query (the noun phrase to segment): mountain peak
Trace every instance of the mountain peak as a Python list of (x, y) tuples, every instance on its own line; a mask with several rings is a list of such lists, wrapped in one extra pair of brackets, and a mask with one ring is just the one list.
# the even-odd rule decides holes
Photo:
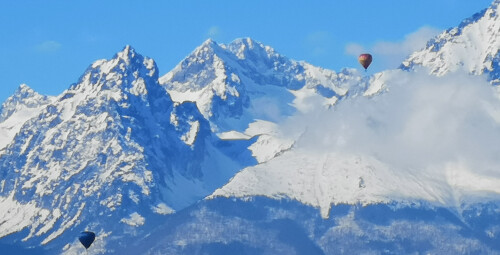
[(24, 84), (20, 84), (18, 88), (16, 90), (13, 95), (13, 97), (22, 98), (31, 97), (29, 96), (40, 95), (32, 89), (32, 88), (27, 85), (23, 83)]
[(29, 101), (29, 99), (33, 98), (37, 99), (36, 100), (45, 98), (47, 97), (40, 94), (35, 91), (30, 87), (24, 83), (19, 85), (19, 86), (11, 97), (9, 97), (6, 101), (12, 100), (17, 102), (24, 101)]
[(102, 59), (94, 62), (88, 69), (86, 73), (81, 79), (90, 78), (94, 84), (97, 78), (103, 76), (109, 77), (105, 79), (111, 79), (115, 80), (117, 78), (132, 75), (137, 78), (139, 76), (148, 76), (154, 79), (158, 79), (158, 69), (154, 60), (143, 56), (137, 52), (134, 48), (127, 44), (123, 49), (123, 50), (115, 54), (112, 59)]
[(137, 55), (141, 57), (142, 57), (141, 55), (136, 53), (135, 49), (131, 46), (130, 45), (126, 45), (123, 49), (123, 50), (117, 53), (114, 58), (119, 58), (124, 60), (125, 61), (129, 61), (135, 58), (136, 56)]
[(486, 74), (492, 84), (500, 84), (500, 20), (498, 16), (500, 4), (500, 0), (495, 0), (490, 7), (464, 20), (456, 27), (447, 30), (428, 41), (426, 47), (422, 50), (411, 54), (407, 60), (402, 63), (401, 68), (406, 70), (411, 69), (415, 66), (423, 66), (428, 68), (431, 73), (440, 76), (450, 72), (462, 70), (472, 74)]
[(213, 44), (217, 45), (217, 41), (216, 43), (212, 38), (209, 38), (203, 42), (200, 46), (206, 46), (215, 45)]
[(19, 85), (18, 90), (32, 90), (27, 84), (23, 83)]
[(244, 38), (239, 38), (235, 40), (228, 45), (228, 49), (240, 59), (244, 59), (250, 56), (257, 58), (261, 58), (265, 59), (269, 58), (273, 56), (277, 56), (279, 55), (274, 49), (259, 42), (251, 38), (248, 37)]
[[(487, 19), (496, 19), (498, 12), (499, 12), (500, 2), (499, 0), (495, 0), (489, 7), (482, 10), (474, 14), (470, 17), (465, 19), (459, 24), (458, 29), (461, 29), (484, 18)], [(448, 31), (451, 30), (450, 28)], [(494, 32), (496, 31), (491, 31)]]
[(210, 38), (206, 40), (191, 53), (187, 58), (188, 59), (199, 58), (204, 59), (214, 54), (219, 54), (221, 51), (221, 47), (217, 42)]
[(40, 94), (35, 91), (26, 84), (21, 84), (16, 90), (12, 96), (11, 96), (4, 102), (0, 108), (0, 122), (1, 122), (10, 117), (13, 113), (21, 108), (35, 108), (48, 103), (50, 100), (50, 98), (46, 96)]
[(239, 45), (245, 45), (251, 47), (249, 48), (253, 48), (256, 44), (258, 45), (263, 44), (249, 37), (244, 37), (242, 38), (238, 38), (232, 41), (230, 44)]

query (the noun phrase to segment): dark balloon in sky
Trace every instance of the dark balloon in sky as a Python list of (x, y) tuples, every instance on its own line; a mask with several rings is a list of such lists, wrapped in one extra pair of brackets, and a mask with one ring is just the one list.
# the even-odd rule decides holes
[(86, 249), (88, 249), (93, 242), (94, 242), (95, 238), (95, 233), (88, 231), (83, 231), (85, 232), (81, 232), (79, 236), (79, 240)]
[(366, 54), (361, 54), (358, 58), (359, 63), (365, 68), (365, 71), (368, 68), (372, 61), (372, 57), (371, 54), (364, 53)]

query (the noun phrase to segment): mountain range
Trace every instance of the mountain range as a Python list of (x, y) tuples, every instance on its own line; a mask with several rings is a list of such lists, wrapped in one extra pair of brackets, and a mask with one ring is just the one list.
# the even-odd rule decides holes
[[(77, 240), (78, 233), (85, 230), (95, 231), (97, 237), (88, 254), (392, 254), (411, 253), (452, 254), (463, 253), (500, 254), (499, 174), (494, 155), (499, 152), (494, 146), (500, 122), (497, 86), (500, 78), (500, 30), (498, 16), (500, 1), (495, 0), (489, 8), (465, 20), (457, 27), (446, 30), (403, 61), (399, 69), (385, 71), (368, 76), (355, 69), (346, 68), (337, 72), (285, 57), (272, 48), (250, 38), (238, 39), (228, 44), (219, 44), (209, 39), (193, 51), (172, 70), (161, 76), (154, 60), (139, 54), (129, 45), (110, 59), (99, 60), (90, 65), (77, 82), (57, 96), (40, 95), (24, 84), (1, 105), (0, 117), (0, 248), (15, 254), (80, 254), (84, 249)], [(408, 141), (420, 135), (443, 142), (433, 144), (430, 154), (420, 140)], [(449, 111), (435, 113), (436, 103), (446, 98), (451, 87), (453, 96), (441, 106)], [(471, 148), (447, 155), (455, 147)], [(468, 138), (469, 132), (490, 134)], [(449, 112), (461, 116), (460, 121), (450, 117)], [(444, 131), (431, 129), (432, 125), (442, 126)], [(467, 85), (453, 87), (462, 80)], [(452, 142), (458, 137), (465, 137), (459, 142)], [(422, 94), (425, 100), (414, 97)]]

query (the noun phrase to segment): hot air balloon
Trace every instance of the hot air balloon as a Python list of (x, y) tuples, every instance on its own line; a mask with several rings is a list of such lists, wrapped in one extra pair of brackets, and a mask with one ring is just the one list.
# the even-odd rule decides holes
[(367, 68), (368, 68), (372, 61), (372, 58), (371, 54), (366, 53), (362, 54), (358, 57), (358, 59), (359, 63), (365, 68), (365, 72)]
[(88, 231), (83, 231), (85, 232), (81, 232), (79, 236), (79, 240), (86, 249), (88, 249), (93, 242), (94, 242), (95, 238), (95, 233)]

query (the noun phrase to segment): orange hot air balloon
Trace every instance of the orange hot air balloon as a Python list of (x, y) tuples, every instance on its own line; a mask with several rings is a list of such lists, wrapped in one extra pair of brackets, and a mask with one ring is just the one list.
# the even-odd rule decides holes
[(365, 71), (368, 68), (372, 61), (372, 57), (371, 54), (365, 53), (363, 54), (361, 54), (358, 58), (359, 63), (365, 68)]

